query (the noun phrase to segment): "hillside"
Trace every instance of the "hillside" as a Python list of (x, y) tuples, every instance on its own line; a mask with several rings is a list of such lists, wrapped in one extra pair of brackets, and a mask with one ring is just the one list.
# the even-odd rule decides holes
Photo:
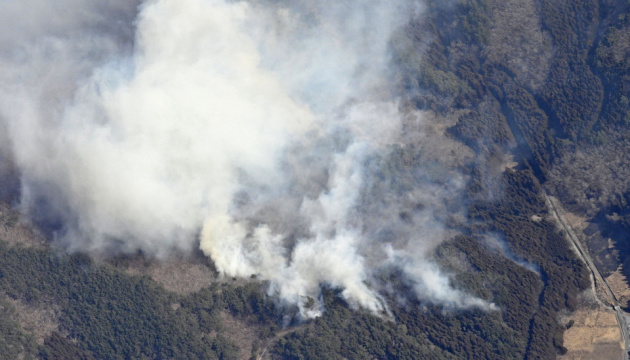
[[(164, 212), (153, 218), (100, 218), (92, 206), (100, 202), (121, 213), (132, 210), (98, 197), (85, 199), (62, 187), (65, 181), (77, 186), (76, 194), (93, 191), (71, 172), (58, 178), (20, 163), (20, 156), (0, 158), (3, 198), (0, 213), (0, 359), (555, 359), (559, 356), (587, 356), (622, 353), (617, 323), (601, 292), (597, 300), (588, 268), (578, 255), (548, 206), (546, 195), (554, 196), (622, 306), (630, 301), (630, 244), (627, 239), (630, 223), (630, 2), (624, 0), (426, 0), (422, 8), (387, 39), (388, 67), (385, 78), (393, 84), (371, 87), (370, 63), (359, 55), (358, 68), (351, 70), (355, 93), (328, 79), (329, 71), (297, 64), (325, 79), (295, 91), (300, 96), (328, 86), (312, 108), (332, 101), (334, 113), (351, 120), (347, 128), (317, 124), (301, 144), (296, 131), (285, 141), (293, 152), (281, 161), (289, 186), (274, 188), (279, 179), (266, 184), (266, 168), (242, 160), (254, 153), (240, 153), (228, 159), (241, 162), (230, 179), (243, 185), (228, 202), (235, 224), (243, 224), (243, 242), (221, 248), (204, 247), (205, 234), (219, 227), (187, 222), (183, 215)], [(187, 152), (166, 153), (178, 162), (177, 173), (159, 172), (159, 179), (194, 188), (206, 178), (188, 178)], [(391, 119), (375, 98), (399, 103), (400, 132), (352, 117)], [(248, 250), (230, 254), (239, 259), (257, 251), (264, 255), (238, 268), (217, 253), (235, 248)], [(196, 143), (179, 132), (166, 142), (193, 149)], [(185, 192), (163, 194), (164, 204), (179, 209), (178, 196), (189, 196), (187, 187)], [(304, 6), (305, 20), (314, 24), (327, 13)], [(301, 248), (314, 244), (313, 259), (295, 265)], [(277, 272), (296, 269), (293, 283), (284, 282)], [(332, 241), (359, 232), (359, 244)], [(194, 234), (194, 241), (184, 242), (171, 228)], [(156, 226), (146, 231), (158, 240), (140, 239), (145, 222)], [(283, 1), (253, 1), (263, 9)], [(288, 109), (302, 117), (302, 101)], [(291, 293), (294, 283), (305, 284), (302, 292)], [(114, 144), (129, 145), (113, 131)], [(271, 135), (292, 131), (271, 126)], [(268, 79), (251, 72), (256, 84)], [(368, 142), (366, 153), (352, 151)], [(242, 107), (267, 106), (262, 100)], [(162, 240), (163, 233), (175, 236), (179, 240)], [(105, 107), (117, 98), (113, 95), (99, 106)], [(11, 116), (2, 103), (0, 117)], [(63, 145), (73, 142), (60, 131)], [(85, 140), (78, 149), (93, 150)], [(369, 112), (359, 106), (372, 100)], [(326, 273), (340, 262), (341, 271)], [(268, 116), (285, 117), (284, 109)], [(350, 92), (341, 106), (334, 102)], [(286, 238), (264, 237), (266, 231)], [(129, 167), (131, 175), (147, 175)], [(99, 121), (93, 136), (105, 127)], [(355, 186), (354, 179), (363, 175), (363, 182)], [(277, 143), (261, 142), (274, 150)], [(335, 69), (332, 79), (346, 70)], [(165, 225), (150, 222), (159, 218)]]

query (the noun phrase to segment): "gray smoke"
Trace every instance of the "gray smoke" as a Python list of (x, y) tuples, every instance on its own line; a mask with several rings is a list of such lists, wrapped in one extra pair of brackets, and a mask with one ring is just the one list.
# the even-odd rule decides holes
[(7, 0), (0, 11), (0, 121), (4, 131), (3, 154), (15, 164), (21, 175), (21, 206), (24, 212), (55, 229), (55, 241), (72, 251), (111, 253), (142, 251), (152, 256), (166, 257), (173, 251), (190, 251), (198, 245), (223, 275), (248, 277), (253, 274), (270, 281), (270, 293), (299, 306), (304, 317), (318, 316), (320, 307), (304, 307), (307, 297), (318, 298), (321, 285), (341, 288), (343, 298), (351, 305), (378, 312), (388, 311), (374, 276), (388, 268), (398, 268), (419, 298), (451, 306), (493, 308), (491, 304), (459, 292), (429, 258), (437, 245), (452, 235), (445, 223), (463, 221), (461, 207), (464, 178), (456, 169), (470, 155), (464, 147), (448, 139), (424, 113), (401, 109), (389, 55), (392, 35), (421, 14), (422, 5), (412, 0), (376, 1), (292, 1), (152, 0), (140, 4), (125, 0), (84, 2), (74, 1)]

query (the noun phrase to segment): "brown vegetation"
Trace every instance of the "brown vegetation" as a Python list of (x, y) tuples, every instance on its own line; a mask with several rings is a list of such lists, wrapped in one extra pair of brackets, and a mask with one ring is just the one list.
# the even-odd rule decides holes
[(622, 271), (621, 265), (617, 271), (613, 272), (613, 274), (609, 276), (605, 279), (609, 286), (612, 292), (613, 292), (619, 303), (623, 307), (627, 307), (629, 303), (630, 299), (630, 288), (626, 277)]
[(571, 324), (564, 334), (564, 345), (568, 352), (560, 358), (563, 360), (582, 359), (592, 359), (615, 358), (620, 356), (623, 350), (625, 345), (621, 336), (615, 313), (613, 310), (592, 309), (582, 309), (575, 312), (565, 319), (566, 323)]
[(185, 295), (196, 292), (213, 283), (216, 279), (216, 275), (211, 268), (204, 264), (190, 259), (172, 259), (170, 260), (154, 260), (150, 261), (142, 260), (131, 262), (126, 269), (128, 273), (136, 275), (140, 274), (149, 276), (158, 283), (162, 285), (166, 290)]
[(542, 30), (539, 16), (536, 10), (536, 3), (532, 0), (509, 0), (505, 1), (496, 1), (492, 14), (492, 24), (488, 40), (488, 44), (483, 54), (492, 62), (504, 64), (517, 75), (518, 79), (531, 88), (535, 89), (541, 86), (545, 79), (549, 70), (550, 62), (553, 54), (551, 37), (547, 32)]
[(260, 332), (257, 326), (247, 324), (243, 321), (236, 318), (226, 311), (222, 311), (220, 314), (221, 323), (224, 336), (230, 340), (234, 344), (238, 347), (238, 360), (246, 360), (250, 359), (252, 355), (256, 355), (255, 359), (269, 359), (269, 352), (265, 351), (263, 355), (264, 348), (260, 348)]
[(7, 299), (15, 309), (17, 314), (17, 319), (22, 329), (35, 335), (35, 338), (38, 344), (43, 344), (45, 339), (50, 336), (55, 331), (59, 331), (59, 318), (61, 310), (59, 306), (51, 303), (40, 302), (36, 304), (32, 303), (26, 303), (20, 300), (7, 297)]
[(588, 216), (594, 216), (602, 209), (607, 207), (617, 198), (630, 189), (630, 159), (627, 155), (628, 142), (627, 138), (629, 134), (625, 131), (621, 133), (614, 133), (606, 134), (606, 141), (597, 145), (583, 146), (575, 152), (568, 152), (557, 161), (557, 163), (549, 173), (549, 185), (559, 196), (571, 211), (582, 213)]
[(12, 246), (19, 244), (30, 247), (35, 246), (40, 247), (45, 246), (46, 242), (44, 235), (39, 232), (36, 227), (32, 226), (18, 211), (12, 208), (9, 204), (0, 201), (0, 239), (4, 240)]

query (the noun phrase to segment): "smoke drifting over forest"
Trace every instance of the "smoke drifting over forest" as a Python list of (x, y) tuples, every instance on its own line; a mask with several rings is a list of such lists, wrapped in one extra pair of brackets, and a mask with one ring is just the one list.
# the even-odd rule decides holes
[(190, 251), (199, 246), (225, 276), (249, 277), (253, 274), (270, 282), (269, 292), (300, 308), (304, 317), (316, 316), (323, 310), (317, 305), (306, 308), (307, 297), (318, 298), (322, 284), (340, 288), (347, 303), (379, 312), (388, 310), (382, 298), (388, 287), (381, 275), (395, 268), (419, 298), (451, 306), (493, 308), (490, 304), (460, 292), (429, 258), (433, 249), (451, 235), (444, 222), (462, 217), (462, 189), (466, 179), (456, 170), (467, 150), (442, 135), (420, 112), (402, 111), (391, 52), (409, 20), (421, 16), (422, 4), (410, 0), (376, 1), (227, 1), (223, 0), (75, 1), (7, 0), (0, 11), (0, 113), (3, 168), (14, 168), (20, 179), (20, 208), (35, 220), (54, 229), (54, 241), (72, 251), (103, 253), (142, 253), (165, 258), (173, 251)]

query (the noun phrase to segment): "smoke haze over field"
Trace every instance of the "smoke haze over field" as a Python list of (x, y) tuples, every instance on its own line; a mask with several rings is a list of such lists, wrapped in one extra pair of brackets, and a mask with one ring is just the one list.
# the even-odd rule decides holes
[(302, 308), (308, 296), (318, 298), (322, 284), (340, 288), (348, 303), (378, 312), (386, 310), (378, 275), (385, 268), (397, 267), (419, 298), (456, 307), (493, 307), (452, 287), (449, 279), (429, 258), (433, 248), (450, 236), (444, 222), (461, 217), (463, 178), (456, 168), (470, 153), (432, 128), (421, 112), (401, 112), (389, 51), (394, 32), (421, 14), (421, 4), (410, 0), (378, 1), (292, 1), (158, 0), (141, 3), (125, 0), (84, 2), (76, 1), (7, 0), (0, 13), (0, 121), (3, 131), (3, 162), (11, 158), (21, 177), (20, 205), (25, 213), (55, 229), (55, 241), (73, 251), (108, 253), (141, 251), (161, 258), (173, 251), (189, 251), (198, 245), (223, 275), (247, 277), (253, 274), (271, 282), (269, 292), (299, 307), (306, 318), (319, 315), (320, 307)]

